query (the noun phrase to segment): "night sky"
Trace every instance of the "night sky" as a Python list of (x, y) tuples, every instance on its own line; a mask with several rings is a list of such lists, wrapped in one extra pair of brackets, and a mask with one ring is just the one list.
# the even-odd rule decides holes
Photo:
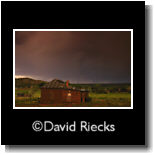
[(123, 83), (130, 82), (131, 78), (131, 31), (15, 31), (15, 71), (16, 77), (29, 77), (42, 80), (50, 81), (55, 78), (66, 81), (67, 80), (73, 83)]

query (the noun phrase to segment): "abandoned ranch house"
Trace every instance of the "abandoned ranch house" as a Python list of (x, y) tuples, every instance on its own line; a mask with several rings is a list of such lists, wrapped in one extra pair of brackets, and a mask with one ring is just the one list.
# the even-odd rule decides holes
[(70, 86), (69, 85), (69, 81), (64, 82), (60, 80), (56, 79), (48, 83), (41, 88), (41, 98), (40, 100), (41, 104), (45, 104), (60, 103), (82, 103), (86, 102), (86, 101), (88, 97), (88, 91), (84, 90), (85, 89), (80, 89)]

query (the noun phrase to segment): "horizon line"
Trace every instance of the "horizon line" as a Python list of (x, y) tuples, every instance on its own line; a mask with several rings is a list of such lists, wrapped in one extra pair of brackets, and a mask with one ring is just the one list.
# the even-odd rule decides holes
[[(70, 84), (131, 84), (131, 82), (70, 82)], [(29, 79), (42, 81), (47, 82), (51, 82), (52, 80), (49, 81), (47, 80), (36, 79), (31, 77), (23, 76), (25, 77), (15, 77), (15, 79)], [(53, 80), (56, 79), (58, 78), (53, 78)], [(65, 80), (61, 80), (64, 81), (65, 83)], [(60, 80), (59, 78), (58, 80)]]

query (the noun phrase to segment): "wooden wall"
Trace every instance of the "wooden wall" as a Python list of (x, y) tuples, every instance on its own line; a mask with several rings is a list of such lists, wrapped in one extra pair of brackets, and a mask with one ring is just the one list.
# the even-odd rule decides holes
[[(86, 95), (87, 97), (88, 95), (88, 93), (86, 92), (82, 92), (82, 93), (78, 90), (72, 90), (58, 89), (54, 89), (42, 88), (41, 91), (41, 100), (40, 100), (42, 104), (46, 104), (59, 103), (81, 103), (81, 101), (85, 102)], [(83, 97), (84, 99), (82, 99)]]

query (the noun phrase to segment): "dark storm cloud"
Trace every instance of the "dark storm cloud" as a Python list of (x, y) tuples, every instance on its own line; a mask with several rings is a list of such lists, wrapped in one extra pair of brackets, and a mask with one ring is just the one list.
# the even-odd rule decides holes
[(20, 31), (16, 31), (15, 35), (16, 41), (16, 45), (19, 45), (25, 43), (30, 37), (30, 36), (35, 34), (35, 32), (33, 31), (28, 32), (24, 31), (26, 32), (22, 31), (24, 32)]
[(16, 45), (15, 49), (16, 69), (16, 75), (20, 75), (36, 77), (45, 80), (51, 80), (54, 78), (58, 78), (64, 80), (68, 79), (73, 82), (130, 82), (131, 71), (131, 41), (131, 36), (130, 32), (126, 31), (93, 31), (89, 32), (87, 31), (83, 32), (75, 31), (59, 31), (55, 32), (51, 31), (39, 31), (31, 32), (29, 31), (21, 32), (17, 31), (16, 34)]

